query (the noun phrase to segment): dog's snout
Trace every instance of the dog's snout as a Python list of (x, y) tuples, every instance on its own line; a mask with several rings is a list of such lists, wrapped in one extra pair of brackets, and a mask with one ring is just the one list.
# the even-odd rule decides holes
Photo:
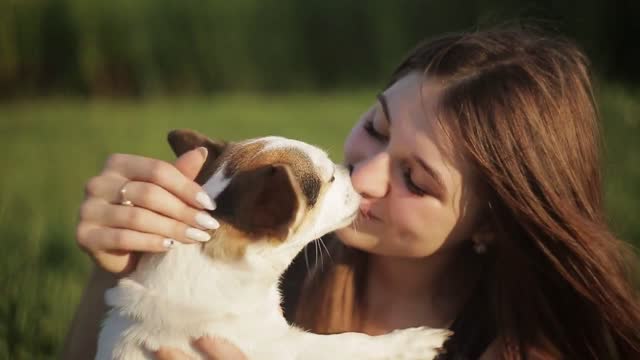
[(352, 184), (351, 181), (350, 177), (348, 177), (348, 173), (345, 173), (345, 174), (347, 181), (347, 187), (345, 199), (345, 204), (359, 203), (360, 202), (362, 197), (361, 196), (355, 189)]
[(350, 191), (352, 192), (348, 192), (346, 198), (346, 203), (348, 204), (352, 202), (360, 202), (362, 198), (356, 191)]

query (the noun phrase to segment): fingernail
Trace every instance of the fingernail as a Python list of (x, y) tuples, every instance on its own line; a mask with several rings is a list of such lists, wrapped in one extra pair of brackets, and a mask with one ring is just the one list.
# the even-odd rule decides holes
[(197, 149), (200, 153), (204, 159), (206, 159), (208, 155), (208, 151), (206, 147), (198, 147)]
[(202, 242), (206, 242), (206, 241), (210, 240), (211, 236), (207, 233), (201, 230), (195, 228), (189, 227), (186, 231), (186, 236), (191, 239), (194, 240)]
[(163, 238), (163, 246), (168, 249), (170, 249), (174, 247), (177, 243), (174, 239), (169, 238), (165, 238), (164, 240)]
[(198, 212), (195, 217), (197, 224), (205, 228), (210, 229), (216, 229), (221, 225), (215, 219), (208, 214), (204, 212)]
[(199, 192), (196, 197), (196, 201), (206, 209), (211, 210), (215, 210), (216, 206), (213, 200), (209, 197), (207, 193), (203, 192)]

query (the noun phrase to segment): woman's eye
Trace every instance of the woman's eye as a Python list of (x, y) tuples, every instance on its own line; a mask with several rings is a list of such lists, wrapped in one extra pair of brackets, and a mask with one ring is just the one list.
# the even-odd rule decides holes
[(389, 137), (377, 131), (373, 125), (373, 121), (371, 120), (367, 120), (364, 124), (363, 128), (370, 136), (379, 141), (387, 141)]
[(414, 183), (411, 177), (411, 168), (407, 168), (403, 170), (403, 175), (404, 181), (409, 191), (419, 196), (423, 196), (428, 195), (426, 191), (422, 189)]

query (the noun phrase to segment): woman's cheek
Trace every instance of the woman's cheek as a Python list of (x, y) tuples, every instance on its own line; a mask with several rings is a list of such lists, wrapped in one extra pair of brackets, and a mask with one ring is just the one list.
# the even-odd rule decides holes
[(415, 256), (427, 256), (435, 252), (444, 245), (454, 225), (452, 221), (442, 209), (429, 206), (429, 204), (411, 209), (398, 209), (390, 211), (394, 219), (399, 238), (404, 240), (405, 245), (410, 247)]

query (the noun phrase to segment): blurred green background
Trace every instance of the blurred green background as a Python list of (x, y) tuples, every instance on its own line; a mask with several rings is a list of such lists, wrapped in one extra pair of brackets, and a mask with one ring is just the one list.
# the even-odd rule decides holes
[(341, 159), (341, 145), (350, 127), (381, 89), (394, 65), (421, 39), (441, 33), (464, 30), (521, 19), (576, 38), (593, 61), (605, 140), (606, 200), (612, 227), (620, 237), (636, 245), (640, 243), (640, 118), (640, 47), (636, 44), (640, 31), (636, 17), (640, 10), (638, 1), (583, 1), (579, 2), (480, 0), (419, 1), (287, 0), (115, 0), (107, 1), (65, 0), (0, 0), (0, 176), (0, 234), (4, 247), (0, 259), (0, 359), (56, 358), (91, 265), (88, 259), (75, 245), (74, 227), (85, 180), (99, 172), (107, 155), (116, 151), (169, 159), (173, 158), (164, 139), (169, 128), (191, 127), (220, 138), (235, 139), (271, 134), (293, 137), (318, 144), (329, 150), (336, 160)]

